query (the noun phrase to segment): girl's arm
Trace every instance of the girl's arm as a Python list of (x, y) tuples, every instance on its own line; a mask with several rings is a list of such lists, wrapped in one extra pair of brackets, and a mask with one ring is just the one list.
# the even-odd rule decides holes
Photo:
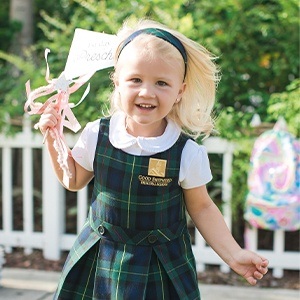
[[(45, 142), (46, 146), (48, 150), (53, 168), (58, 179), (62, 185), (66, 188), (71, 191), (77, 191), (87, 185), (94, 175), (93, 172), (88, 171), (82, 167), (75, 161), (71, 155), (71, 151), (72, 150), (68, 149), (69, 154), (67, 163), (72, 176), (69, 180), (69, 186), (65, 186), (63, 182), (63, 172), (57, 160), (58, 154), (53, 145), (54, 140), (51, 135), (52, 134), (47, 134)], [(49, 128), (50, 129), (56, 126), (60, 116), (57, 112), (54, 107), (50, 107), (43, 113), (40, 119), (39, 124), (39, 128), (44, 136)]]
[(207, 242), (222, 259), (237, 273), (245, 278), (251, 285), (255, 285), (258, 279), (261, 279), (267, 272), (268, 260), (250, 251), (244, 250), (240, 247), (233, 237), (225, 222), (223, 217), (220, 211), (208, 195), (205, 185), (191, 189), (184, 189), (184, 193), (187, 210), (191, 217), (196, 227)]

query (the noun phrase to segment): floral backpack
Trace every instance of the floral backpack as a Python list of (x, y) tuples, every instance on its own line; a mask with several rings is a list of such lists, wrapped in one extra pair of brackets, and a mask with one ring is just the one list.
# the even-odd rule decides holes
[(251, 225), (257, 228), (272, 230), (282, 229), (286, 231), (294, 231), (300, 229), (300, 142), (291, 134), (286, 129), (286, 122), (281, 118), (275, 125), (273, 129), (265, 132), (255, 141), (250, 160), (250, 170), (248, 176), (248, 187), (249, 191), (246, 200), (245, 212), (244, 217)]

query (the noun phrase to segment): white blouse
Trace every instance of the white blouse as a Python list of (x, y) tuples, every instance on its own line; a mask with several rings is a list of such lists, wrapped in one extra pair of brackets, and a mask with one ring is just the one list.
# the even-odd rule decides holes
[[(111, 117), (109, 131), (109, 140), (114, 147), (120, 149), (129, 154), (140, 156), (149, 156), (159, 152), (163, 152), (173, 146), (181, 133), (180, 129), (174, 121), (169, 120), (165, 131), (161, 136), (155, 137), (135, 137), (131, 135), (126, 131), (125, 122), (125, 114), (120, 112), (115, 114)], [(212, 178), (209, 161), (206, 148), (189, 139), (183, 149), (181, 158), (179, 178), (179, 184), (182, 188), (189, 189), (207, 184)], [(97, 144), (100, 120), (88, 123), (82, 132), (77, 142), (72, 150), (72, 155), (76, 162), (80, 164), (85, 169), (92, 172), (95, 153)]]

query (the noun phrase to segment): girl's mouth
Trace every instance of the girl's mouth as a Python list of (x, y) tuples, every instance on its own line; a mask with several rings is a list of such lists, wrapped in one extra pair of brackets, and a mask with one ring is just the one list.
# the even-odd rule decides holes
[(144, 109), (153, 109), (156, 107), (150, 104), (137, 104), (138, 107)]

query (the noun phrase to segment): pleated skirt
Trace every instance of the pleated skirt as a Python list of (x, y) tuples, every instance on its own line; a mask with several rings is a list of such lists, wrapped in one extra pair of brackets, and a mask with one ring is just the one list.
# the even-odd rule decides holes
[(102, 241), (98, 242), (86, 252), (84, 256), (75, 264), (68, 274), (61, 289), (58, 299), (63, 300), (81, 300), (85, 299), (98, 300), (163, 300), (179, 300), (179, 297), (172, 282), (169, 278), (165, 270), (153, 250), (152, 253), (149, 267), (148, 277), (147, 283), (145, 289), (137, 299), (129, 299), (122, 295), (116, 296), (112, 294), (109, 298), (99, 298), (99, 291), (96, 294), (97, 287), (95, 277), (97, 271), (97, 267), (99, 259), (99, 244)]

